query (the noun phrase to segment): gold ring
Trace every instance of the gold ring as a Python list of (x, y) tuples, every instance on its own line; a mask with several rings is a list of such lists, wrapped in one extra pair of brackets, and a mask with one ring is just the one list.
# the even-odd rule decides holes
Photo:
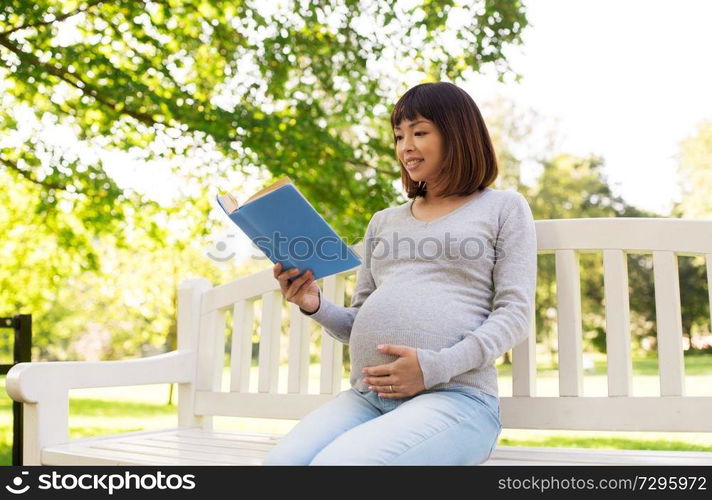
[(395, 392), (392, 385), (388, 386), (390, 387), (390, 391), (391, 393)]

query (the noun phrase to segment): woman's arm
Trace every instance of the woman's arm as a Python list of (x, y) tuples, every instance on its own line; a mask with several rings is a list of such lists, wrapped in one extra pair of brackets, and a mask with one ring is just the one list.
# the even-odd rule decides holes
[(355, 288), (351, 300), (350, 307), (337, 306), (327, 299), (319, 292), (320, 304), (317, 310), (311, 314), (300, 308), (300, 311), (324, 326), (327, 333), (344, 344), (348, 344), (353, 323), (357, 313), (360, 307), (376, 287), (371, 271), (371, 243), (375, 242), (373, 235), (375, 234), (376, 218), (378, 211), (372, 217), (367, 227), (364, 240), (362, 265), (357, 272), (357, 278)]
[(424, 386), (428, 389), (439, 383), (445, 383), (455, 376), (473, 369), (480, 369), (490, 365), (500, 356), (525, 339), (529, 333), (531, 313), (534, 302), (536, 287), (537, 245), (534, 221), (530, 208), (526, 200), (519, 192), (511, 204), (499, 229), (496, 245), (497, 256), (493, 271), (493, 285), (494, 289), (493, 310), (485, 321), (477, 328), (466, 333), (463, 339), (451, 347), (436, 351), (417, 348), (418, 359), (424, 378)]

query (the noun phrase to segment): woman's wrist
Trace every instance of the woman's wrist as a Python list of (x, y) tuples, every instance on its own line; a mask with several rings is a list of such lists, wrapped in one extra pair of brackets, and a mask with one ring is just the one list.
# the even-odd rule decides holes
[(321, 304), (321, 295), (319, 290), (318, 295), (318, 303), (317, 307), (314, 311), (310, 312), (306, 310), (301, 307), (299, 308), (301, 312), (307, 315), (312, 315), (319, 311)]

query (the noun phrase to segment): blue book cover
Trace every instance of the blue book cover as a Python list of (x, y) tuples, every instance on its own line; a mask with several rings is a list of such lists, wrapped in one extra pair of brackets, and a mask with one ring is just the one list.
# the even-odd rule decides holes
[(232, 194), (216, 195), (217, 202), (229, 217), (274, 264), (281, 263), (283, 271), (297, 267), (301, 272), (289, 281), (296, 279), (308, 269), (312, 270), (315, 280), (356, 267), (361, 264), (360, 258), (338, 235), (302, 194), (288, 177), (284, 177), (254, 194), (240, 206)]

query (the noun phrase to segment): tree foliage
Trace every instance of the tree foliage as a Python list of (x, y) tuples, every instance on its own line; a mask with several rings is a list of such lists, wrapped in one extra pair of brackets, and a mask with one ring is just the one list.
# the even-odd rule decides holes
[(681, 141), (679, 151), (678, 173), (681, 179), (683, 197), (680, 203), (676, 206), (674, 211), (677, 215), (690, 218), (707, 218), (712, 217), (712, 199), (709, 195), (709, 190), (712, 185), (712, 122), (703, 122), (699, 126), (695, 134)]
[[(114, 342), (106, 356), (119, 356), (132, 351), (134, 340), (155, 345), (158, 337), (171, 346), (175, 335), (170, 300), (176, 284), (172, 273), (163, 268), (165, 258), (176, 263), (179, 280), (193, 273), (219, 277), (196, 257), (195, 244), (216, 229), (208, 216), (216, 189), (232, 189), (223, 182), (233, 173), (268, 172), (267, 181), (288, 174), (331, 224), (350, 242), (360, 239), (371, 213), (395, 202), (398, 178), (387, 121), (388, 107), (403, 90), (423, 80), (458, 79), (463, 73), (493, 66), (501, 77), (511, 72), (503, 53), (506, 46), (520, 43), (520, 34), (527, 24), (523, 5), (517, 0), (478, 0), (457, 8), (452, 1), (426, 0), (405, 6), (398, 3), (361, 0), (290, 1), (280, 7), (271, 2), (211, 0), (7, 0), (0, 5), (0, 177), (3, 186), (0, 225), (6, 235), (0, 272), (2, 313), (33, 312), (37, 344), (45, 355), (60, 358), (77, 354), (72, 343), (89, 332), (88, 317), (97, 324), (112, 323)], [(171, 202), (160, 204), (120, 185), (110, 174), (101, 152), (120, 150), (147, 165), (154, 160), (168, 162), (181, 182)], [(129, 293), (143, 294), (142, 305), (131, 309), (124, 297)], [(124, 317), (115, 324), (109, 303)], [(404, 76), (418, 70), (418, 82)], [(108, 282), (117, 285), (114, 291), (101, 286)], [(102, 338), (101, 328), (94, 328), (95, 337)]]
[[(391, 154), (391, 132), (387, 130), (386, 109), (400, 92), (418, 82), (404, 81), (403, 72), (419, 70), (426, 79), (458, 79), (466, 69), (475, 71), (492, 64), (501, 76), (510, 71), (503, 52), (508, 45), (520, 43), (520, 34), (527, 23), (522, 4), (516, 0), (483, 0), (456, 7), (453, 1), (424, 0), (406, 8), (399, 3), (358, 0), (293, 2), (267, 15), (264, 2), (213, 0), (80, 0), (9, 0), (0, 7), (0, 52), (8, 96), (0, 118), (0, 130), (17, 126), (11, 108), (25, 102), (38, 116), (49, 113), (75, 128), (80, 139), (122, 149), (139, 148), (153, 156), (163, 157), (183, 153), (186, 138), (210, 145), (232, 160), (236, 169), (259, 164), (275, 176), (290, 175), (334, 226), (348, 236), (360, 236), (370, 214), (395, 200), (398, 171)], [(118, 202), (120, 194), (102, 172), (101, 164), (88, 171), (72, 161), (44, 161), (35, 153), (40, 144), (27, 143), (14, 150), (2, 149), (2, 163), (6, 169), (51, 191), (70, 188), (94, 201), (94, 211)], [(183, 172), (194, 182), (205, 183), (205, 171)]]
[[(595, 156), (584, 158), (566, 154), (560, 154), (543, 162), (543, 169), (534, 186), (526, 191), (535, 219), (550, 219), (604, 217), (660, 217), (660, 215), (633, 207), (613, 193), (602, 169), (605, 160)], [(627, 258), (631, 330), (634, 348), (641, 349), (643, 338), (656, 338), (657, 334), (652, 255), (648, 252), (629, 252)], [(605, 299), (604, 292), (602, 252), (579, 252), (582, 310), (582, 327), (586, 348), (602, 352), (606, 351)], [(686, 257), (678, 260), (681, 296), (683, 334), (689, 339), (694, 332), (709, 330), (709, 314), (704, 259)], [(554, 353), (557, 345), (555, 263), (553, 255), (539, 255), (536, 320), (538, 339)]]

